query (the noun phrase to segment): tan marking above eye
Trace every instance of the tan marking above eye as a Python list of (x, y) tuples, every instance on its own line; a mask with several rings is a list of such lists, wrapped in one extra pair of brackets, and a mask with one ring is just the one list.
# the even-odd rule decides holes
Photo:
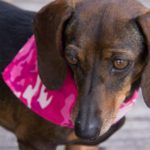
[(124, 69), (129, 65), (129, 61), (121, 59), (117, 59), (113, 61), (113, 67), (116, 69), (121, 69), (119, 70)]
[(136, 56), (133, 52), (133, 50), (127, 49), (104, 49), (103, 52), (103, 58), (106, 59), (110, 59), (111, 57), (116, 55), (116, 56), (120, 55), (118, 56), (122, 56), (129, 59), (130, 60), (135, 60)]

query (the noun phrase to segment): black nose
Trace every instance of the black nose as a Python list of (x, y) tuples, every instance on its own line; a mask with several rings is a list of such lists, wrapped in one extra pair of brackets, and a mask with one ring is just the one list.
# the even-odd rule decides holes
[(83, 139), (93, 140), (98, 138), (100, 133), (100, 127), (101, 127), (100, 123), (100, 119), (98, 118), (92, 117), (94, 118), (89, 119), (88, 117), (89, 120), (85, 120), (88, 118), (83, 118), (82, 120), (79, 116), (76, 120), (75, 125), (75, 132), (77, 136)]

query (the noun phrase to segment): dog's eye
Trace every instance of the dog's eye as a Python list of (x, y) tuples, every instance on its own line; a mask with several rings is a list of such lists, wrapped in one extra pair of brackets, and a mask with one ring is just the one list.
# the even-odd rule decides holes
[(72, 50), (67, 50), (65, 54), (66, 60), (67, 60), (69, 64), (74, 65), (75, 65), (79, 62), (78, 61), (77, 57), (74, 51)]
[(126, 68), (129, 64), (129, 61), (121, 59), (117, 59), (113, 61), (113, 66), (115, 69), (122, 70)]
[(78, 51), (77, 47), (73, 45), (68, 45), (70, 46), (67, 46), (65, 53), (66, 61), (67, 59), (68, 63), (70, 63), (72, 65), (76, 65), (78, 62), (77, 51)]
[(76, 57), (70, 54), (67, 54), (66, 52), (66, 58), (69, 63), (73, 65), (77, 64), (78, 61)]

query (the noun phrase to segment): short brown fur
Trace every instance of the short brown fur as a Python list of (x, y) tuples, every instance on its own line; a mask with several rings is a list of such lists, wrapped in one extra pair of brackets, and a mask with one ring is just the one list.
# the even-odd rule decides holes
[[(34, 22), (34, 32), (36, 37), (38, 49), (38, 62), (41, 78), (46, 86), (50, 89), (56, 89), (60, 87), (65, 77), (67, 65), (71, 69), (78, 87), (78, 101), (74, 110), (73, 116), (75, 124), (75, 129), (70, 129), (59, 127), (46, 121), (30, 111), (23, 104), (19, 102), (6, 86), (0, 78), (0, 92), (1, 90), (0, 99), (0, 124), (16, 134), (19, 144), (20, 150), (55, 150), (57, 145), (64, 144), (73, 144), (96, 145), (104, 141), (123, 125), (124, 118), (120, 120), (117, 124), (113, 125), (114, 118), (116, 117), (120, 104), (133, 94), (133, 91), (139, 87), (141, 82), (146, 103), (150, 106), (150, 98), (149, 91), (145, 88), (150, 87), (149, 83), (149, 58), (146, 57), (147, 53), (149, 54), (150, 38), (150, 14), (148, 9), (135, 0), (84, 0), (73, 3), (62, 0), (56, 0), (42, 9), (36, 16)], [(117, 58), (130, 61), (126, 68), (122, 70), (117, 70), (113, 65), (113, 61)], [(74, 149), (71, 145), (67, 150)], [(71, 64), (70, 62), (75, 62), (75, 64)], [(73, 61), (69, 60), (73, 58)]]

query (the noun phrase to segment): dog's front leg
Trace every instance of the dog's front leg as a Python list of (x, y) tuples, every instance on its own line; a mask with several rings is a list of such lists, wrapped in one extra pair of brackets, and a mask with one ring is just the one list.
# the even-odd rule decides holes
[(75, 145), (68, 145), (66, 148), (66, 150), (100, 150), (102, 149), (97, 146), (89, 146)]
[(18, 140), (19, 150), (56, 150), (56, 145), (50, 145), (45, 142), (41, 142), (31, 143), (20, 140)]
[(18, 142), (19, 150), (36, 150), (30, 145), (29, 145), (26, 143), (22, 141), (18, 140)]

